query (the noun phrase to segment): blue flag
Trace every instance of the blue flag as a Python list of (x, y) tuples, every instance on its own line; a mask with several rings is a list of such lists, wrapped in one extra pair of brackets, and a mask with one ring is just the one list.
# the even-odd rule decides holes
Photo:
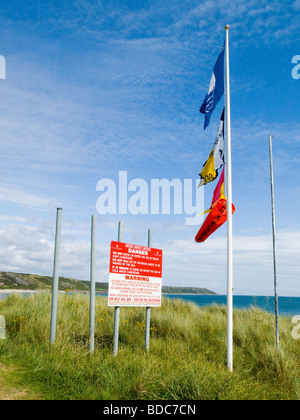
[(224, 56), (225, 44), (223, 46), (216, 63), (212, 74), (208, 92), (199, 111), (205, 115), (204, 130), (209, 124), (211, 115), (217, 104), (223, 95), (224, 93)]

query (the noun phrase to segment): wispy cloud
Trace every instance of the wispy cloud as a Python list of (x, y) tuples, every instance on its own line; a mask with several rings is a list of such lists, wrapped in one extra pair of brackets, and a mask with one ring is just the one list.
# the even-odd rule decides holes
[(51, 206), (55, 205), (55, 201), (53, 198), (52, 200), (47, 197), (42, 197), (40, 194), (36, 195), (19, 190), (7, 185), (3, 186), (0, 185), (0, 201), (5, 202), (12, 203), (21, 207), (31, 208), (35, 208), (37, 210), (44, 210)]
[[(155, 240), (153, 245), (163, 249), (163, 284), (168, 285), (182, 285), (208, 288), (222, 294), (226, 293), (226, 259), (227, 251), (225, 229), (210, 238), (203, 244), (197, 244), (189, 239), (178, 239), (175, 232), (174, 239), (163, 240), (163, 234), (159, 225), (152, 226)], [(17, 220), (10, 225), (0, 224), (0, 242), (1, 270), (25, 272), (48, 275), (52, 275), (54, 248), (54, 235), (55, 225), (54, 220), (41, 219), (35, 222), (29, 218), (27, 224), (22, 225)], [(236, 294), (273, 295), (273, 271), (272, 238), (270, 234), (262, 233), (260, 234), (234, 235), (234, 278)], [(75, 223), (71, 223), (66, 219), (63, 226), (61, 248), (60, 275), (85, 280), (89, 279), (90, 247), (90, 227), (86, 224), (79, 227)], [(279, 230), (277, 234), (277, 261), (279, 294), (284, 295), (299, 295), (298, 276), (300, 265), (298, 257), (300, 242), (300, 231)], [(100, 229), (97, 244), (97, 281), (108, 281), (109, 253), (109, 243), (102, 234), (109, 229), (116, 229), (117, 223), (111, 226), (99, 222)], [(135, 243), (146, 243), (147, 223), (127, 223), (124, 235)], [(168, 231), (177, 225), (168, 228), (161, 226)]]

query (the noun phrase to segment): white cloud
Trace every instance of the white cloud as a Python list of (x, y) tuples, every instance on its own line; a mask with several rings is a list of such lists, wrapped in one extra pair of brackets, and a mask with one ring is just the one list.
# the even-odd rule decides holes
[[(178, 240), (170, 241), (164, 244), (165, 256), (165, 272), (167, 282), (179, 285), (189, 285), (211, 289), (220, 293), (226, 294), (227, 262), (227, 238), (215, 234), (203, 244), (198, 244), (185, 240)], [(234, 250), (234, 272), (235, 294), (272, 295), (273, 291), (273, 268), (272, 237), (268, 235), (258, 235), (246, 236), (238, 235), (233, 238)], [(298, 275), (300, 268), (299, 254), (300, 240), (300, 231), (290, 232), (281, 230), (277, 235), (277, 253), (278, 287), (279, 295), (300, 295), (300, 291)]]
[[(227, 243), (226, 232), (216, 233), (203, 244), (197, 244), (191, 240), (170, 239), (163, 242), (157, 241), (159, 232), (157, 225), (154, 231), (154, 241), (153, 246), (163, 249), (163, 285), (204, 287), (222, 294), (226, 294), (227, 273), (226, 268)], [(36, 223), (31, 222), (26, 225), (0, 225), (0, 248), (1, 270), (32, 273), (46, 275), (52, 275), (54, 248), (54, 226), (48, 221), (40, 220)], [(272, 239), (270, 235), (261, 234), (259, 235), (238, 235), (234, 237), (234, 281), (236, 294), (273, 295), (273, 270)], [(89, 225), (82, 226), (80, 230), (76, 230), (76, 224), (66, 222), (63, 226), (62, 236), (60, 266), (60, 275), (73, 278), (85, 280), (89, 280), (90, 249)], [(278, 231), (277, 236), (277, 253), (278, 287), (279, 295), (300, 295), (299, 280), (300, 263), (299, 259), (300, 237), (300, 231)], [(97, 259), (96, 275), (97, 281), (108, 281), (109, 255), (109, 241), (104, 238), (103, 232), (106, 228), (105, 224), (99, 223), (100, 233), (97, 242)], [(134, 230), (141, 231), (142, 226), (136, 224), (128, 227), (124, 233), (127, 241), (130, 237), (129, 232), (135, 237)], [(145, 227), (144, 241), (139, 233), (135, 243), (145, 243), (147, 231)]]
[[(53, 272), (54, 240), (54, 234), (55, 226), (50, 226), (48, 221), (39, 221), (38, 224), (29, 223), (25, 226), (17, 225), (4, 225), (0, 226), (0, 247), (1, 271), (11, 271), (52, 276)], [(90, 245), (89, 241), (80, 239), (82, 232), (75, 232), (68, 228), (65, 230), (63, 227), (60, 256), (60, 275), (77, 279), (88, 280), (89, 276), (90, 252)], [(97, 258), (97, 281), (107, 281), (109, 254), (109, 247), (98, 243), (96, 252)], [(87, 228), (87, 237), (89, 232)]]

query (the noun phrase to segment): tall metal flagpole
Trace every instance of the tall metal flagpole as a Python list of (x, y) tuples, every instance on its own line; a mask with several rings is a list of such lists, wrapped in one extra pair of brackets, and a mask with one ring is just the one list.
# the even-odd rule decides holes
[(229, 60), (229, 25), (225, 25), (226, 35), (225, 52), (226, 62), (226, 88), (225, 92), (226, 98), (226, 125), (227, 157), (226, 165), (227, 175), (227, 367), (232, 373), (233, 369), (233, 259), (232, 236), (232, 181), (231, 158), (231, 124), (230, 101), (230, 83)]
[(279, 313), (278, 309), (278, 305), (277, 282), (276, 259), (276, 244), (275, 221), (275, 210), (274, 189), (273, 168), (272, 145), (272, 135), (269, 135), (269, 143), (270, 165), (270, 173), (271, 193), (272, 215), (272, 222), (273, 244), (273, 256), (274, 278), (274, 282), (275, 304), (275, 312), (276, 334), (276, 340), (277, 348), (279, 348), (279, 334), (278, 313)]

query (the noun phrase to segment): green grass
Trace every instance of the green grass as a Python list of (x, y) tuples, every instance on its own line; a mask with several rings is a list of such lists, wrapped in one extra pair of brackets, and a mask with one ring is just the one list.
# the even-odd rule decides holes
[(162, 307), (151, 310), (151, 329), (150, 354), (144, 352), (145, 309), (135, 308), (121, 308), (119, 346), (118, 357), (112, 356), (114, 308), (107, 307), (107, 298), (96, 297), (96, 331), (94, 356), (89, 355), (89, 297), (82, 295), (59, 295), (56, 344), (49, 346), (51, 296), (47, 292), (26, 298), (13, 295), (0, 302), (0, 314), (6, 316), (7, 338), (0, 341), (0, 361), (7, 366), (13, 366), (12, 375), (15, 388), (17, 383), (39, 396), (39, 399), (59, 400), (63, 399), (82, 400), (109, 400), (168, 399), (174, 400), (291, 399), (300, 399), (299, 369), (300, 365), (300, 341), (292, 338), (292, 324), (290, 318), (280, 318), (281, 349), (276, 351), (274, 316), (255, 307), (248, 310), (234, 310), (234, 373), (229, 373), (226, 364), (226, 307), (214, 306), (203, 308), (180, 300), (164, 299)]

